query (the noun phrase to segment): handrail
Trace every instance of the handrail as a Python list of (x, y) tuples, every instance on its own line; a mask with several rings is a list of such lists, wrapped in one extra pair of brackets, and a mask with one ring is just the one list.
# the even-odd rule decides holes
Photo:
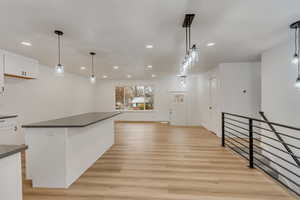
[(300, 162), (296, 157), (292, 150), (289, 147), (284, 141), (281, 136), (277, 133), (275, 128), (274, 127), (270, 122), (269, 124), (269, 121), (265, 115), (264, 112), (261, 111), (259, 112), (262, 117), (267, 123), (270, 128), (279, 140), (280, 142), (285, 148), (289, 154), (300, 168)]
[(296, 127), (289, 126), (278, 123), (272, 122), (267, 122), (263, 120), (255, 118), (243, 116), (241, 115), (235, 114), (224, 112), (223, 112), (224, 114), (238, 117), (246, 119), (249, 119), (247, 120), (251, 119), (255, 121), (264, 123), (268, 124), (268, 123), (276, 126), (280, 126), (285, 128), (292, 129), (298, 131), (300, 131), (300, 128)]

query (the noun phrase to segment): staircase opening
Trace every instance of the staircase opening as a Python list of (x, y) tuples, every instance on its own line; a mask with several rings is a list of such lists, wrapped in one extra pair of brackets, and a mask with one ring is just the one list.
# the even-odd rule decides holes
[(249, 161), (249, 168), (258, 168), (274, 179), (294, 193), (298, 196), (300, 196), (300, 165), (299, 158), (300, 148), (295, 144), (300, 142), (300, 128), (290, 126), (269, 121), (262, 111), (260, 113), (263, 119), (257, 119), (230, 113), (222, 113), (222, 146), (227, 147)]

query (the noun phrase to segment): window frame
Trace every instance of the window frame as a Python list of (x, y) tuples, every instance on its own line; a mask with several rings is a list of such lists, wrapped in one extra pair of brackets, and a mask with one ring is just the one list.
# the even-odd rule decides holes
[[(152, 84), (131, 84), (127, 85), (127, 84), (125, 85), (115, 85), (114, 90), (114, 109), (115, 111), (126, 112), (151, 112), (156, 111), (155, 106), (156, 108), (155, 104), (156, 100), (155, 102), (155, 86)], [(144, 103), (144, 109), (145, 110), (136, 110), (120, 109), (116, 109), (116, 88), (118, 87), (122, 87), (124, 88), (123, 103), (125, 103), (125, 93), (126, 87), (138, 87), (136, 86), (151, 87), (153, 91), (153, 109), (151, 110), (147, 110), (145, 109), (146, 107), (146, 103)], [(144, 93), (144, 98), (145, 96), (145, 91)]]

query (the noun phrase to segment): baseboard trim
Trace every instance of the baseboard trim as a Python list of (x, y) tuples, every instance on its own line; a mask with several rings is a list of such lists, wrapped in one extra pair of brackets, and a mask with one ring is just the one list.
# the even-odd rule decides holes
[(205, 128), (203, 126), (199, 125), (169, 125), (172, 127), (185, 128)]
[(172, 127), (185, 128), (206, 128), (200, 125), (182, 125), (184, 126), (171, 125), (169, 121), (136, 121), (120, 120), (116, 120), (115, 123), (142, 123), (157, 124), (157, 123), (167, 125)]
[[(115, 123), (162, 123), (163, 125), (163, 122), (161, 121), (135, 121), (121, 120), (116, 120)], [(169, 122), (168, 122), (164, 124), (169, 124)]]

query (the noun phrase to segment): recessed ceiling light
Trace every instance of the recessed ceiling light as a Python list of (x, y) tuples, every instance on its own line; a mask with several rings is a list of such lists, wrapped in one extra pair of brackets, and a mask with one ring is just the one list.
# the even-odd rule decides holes
[(154, 74), (152, 74), (152, 78), (155, 78), (157, 76)]
[(149, 44), (147, 45), (146, 46), (147, 49), (152, 49), (153, 47), (153, 45)]
[(80, 69), (82, 70), (86, 70), (86, 67), (85, 66), (81, 66)]
[(109, 76), (106, 75), (101, 76), (105, 79)]
[(132, 76), (128, 74), (127, 77), (127, 78), (131, 78)]
[(24, 41), (20, 43), (23, 45), (26, 46), (31, 46), (33, 45), (29, 42)]
[(148, 69), (152, 69), (154, 67), (152, 65), (148, 65), (147, 67)]
[(206, 46), (209, 47), (214, 46), (216, 44), (214, 42), (210, 42), (209, 44), (208, 42)]
[(113, 66), (113, 69), (117, 70), (118, 68), (119, 70), (119, 66)]

